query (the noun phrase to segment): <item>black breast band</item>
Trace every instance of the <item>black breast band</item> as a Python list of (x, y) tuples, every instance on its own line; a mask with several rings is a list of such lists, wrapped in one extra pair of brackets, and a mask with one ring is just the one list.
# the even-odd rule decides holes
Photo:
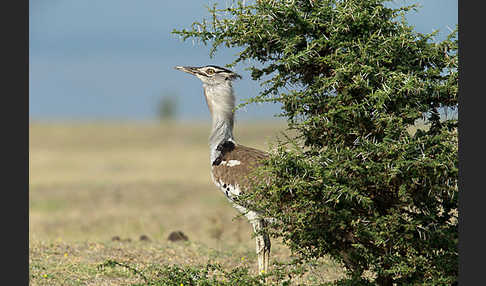
[(233, 142), (225, 140), (224, 140), (220, 142), (216, 148), (217, 151), (221, 151), (219, 155), (212, 163), (213, 166), (216, 166), (220, 164), (224, 155), (228, 152), (230, 152), (235, 149), (235, 145)]

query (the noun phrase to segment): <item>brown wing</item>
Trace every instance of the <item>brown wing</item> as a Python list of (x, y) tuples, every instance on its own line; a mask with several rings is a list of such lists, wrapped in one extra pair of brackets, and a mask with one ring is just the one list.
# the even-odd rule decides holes
[(253, 180), (259, 179), (251, 175), (251, 174), (254, 169), (262, 164), (262, 160), (266, 159), (268, 155), (266, 152), (256, 149), (240, 145), (235, 145), (234, 148), (227, 149), (222, 155), (218, 165), (212, 165), (213, 178), (216, 182), (220, 182), (223, 184), (233, 186), (238, 186), (240, 191), (243, 192), (248, 189), (252, 181)]

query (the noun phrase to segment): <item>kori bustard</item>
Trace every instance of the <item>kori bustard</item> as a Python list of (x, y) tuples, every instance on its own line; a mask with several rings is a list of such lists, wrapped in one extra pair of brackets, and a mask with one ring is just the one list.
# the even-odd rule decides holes
[(267, 221), (257, 213), (246, 209), (234, 202), (234, 198), (245, 191), (249, 191), (250, 178), (248, 176), (253, 169), (261, 164), (261, 161), (268, 156), (265, 152), (236, 143), (233, 136), (235, 98), (232, 85), (232, 81), (241, 76), (225, 68), (212, 65), (198, 67), (176, 66), (175, 69), (194, 75), (202, 81), (204, 94), (212, 119), (212, 130), (209, 138), (211, 173), (211, 177), (214, 183), (223, 193), (236, 209), (244, 214), (252, 225), (256, 236), (256, 250), (258, 257), (258, 269), (260, 273), (268, 271), (269, 255), (271, 246), (269, 237), (265, 230)]

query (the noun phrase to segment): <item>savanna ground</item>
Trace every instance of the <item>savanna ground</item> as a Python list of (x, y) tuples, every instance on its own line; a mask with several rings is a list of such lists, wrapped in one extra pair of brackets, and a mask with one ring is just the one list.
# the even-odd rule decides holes
[[(29, 253), (30, 285), (128, 285), (144, 283), (142, 278), (123, 267), (99, 268), (100, 264), (113, 260), (150, 274), (149, 268), (167, 264), (192, 265), (218, 263), (228, 270), (238, 266), (248, 266), (256, 273), (255, 241), (252, 237), (251, 227), (244, 217), (239, 217), (237, 212), (211, 182), (207, 140), (210, 126), (209, 122), (195, 123), (99, 123), (41, 123), (31, 122), (30, 127)], [(241, 144), (266, 150), (284, 128), (282, 123), (252, 123), (238, 122), (234, 135)], [(318, 283), (338, 279), (342, 274), (341, 267), (327, 259), (322, 259), (310, 266), (311, 271), (303, 277), (296, 279), (296, 283)], [(272, 240), (271, 261), (289, 261), (292, 253), (279, 241)], [(188, 241), (170, 242), (167, 238), (172, 231), (181, 231), (187, 235)]]

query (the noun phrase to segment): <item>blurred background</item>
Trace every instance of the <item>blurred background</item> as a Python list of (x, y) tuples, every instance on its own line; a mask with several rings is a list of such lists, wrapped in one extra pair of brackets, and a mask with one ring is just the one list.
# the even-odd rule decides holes
[[(96, 275), (96, 265), (110, 258), (146, 265), (153, 263), (206, 263), (208, 257), (227, 266), (246, 264), (255, 266), (256, 256), (249, 223), (238, 214), (211, 182), (207, 139), (209, 135), (210, 120), (200, 81), (196, 78), (172, 68), (177, 65), (197, 66), (211, 64), (223, 66), (233, 61), (238, 49), (220, 49), (211, 60), (208, 55), (209, 48), (190, 41), (183, 42), (170, 32), (174, 29), (189, 28), (193, 22), (209, 16), (205, 5), (217, 2), (223, 8), (231, 1), (89, 0), (29, 0), (29, 116), (29, 258), (31, 285), (94, 285), (120, 285), (121, 281), (106, 282), (114, 277)], [(238, 110), (234, 135), (240, 144), (267, 150), (286, 125), (285, 120), (274, 117), (281, 108), (276, 104), (259, 104)], [(438, 40), (444, 38), (457, 22), (457, 0), (421, 0), (422, 9), (406, 17), (420, 32), (427, 33), (439, 28)], [(253, 82), (245, 69), (249, 63), (236, 65), (235, 71), (244, 77), (233, 84), (239, 101), (257, 95), (261, 89), (258, 82)], [(331, 280), (340, 275), (339, 268), (328, 261), (321, 264), (319, 273)], [(183, 231), (190, 243), (178, 248), (166, 240), (173, 231)], [(272, 242), (272, 258), (288, 259), (289, 251), (278, 242)], [(410, 4), (415, 1), (393, 1), (390, 5)]]

